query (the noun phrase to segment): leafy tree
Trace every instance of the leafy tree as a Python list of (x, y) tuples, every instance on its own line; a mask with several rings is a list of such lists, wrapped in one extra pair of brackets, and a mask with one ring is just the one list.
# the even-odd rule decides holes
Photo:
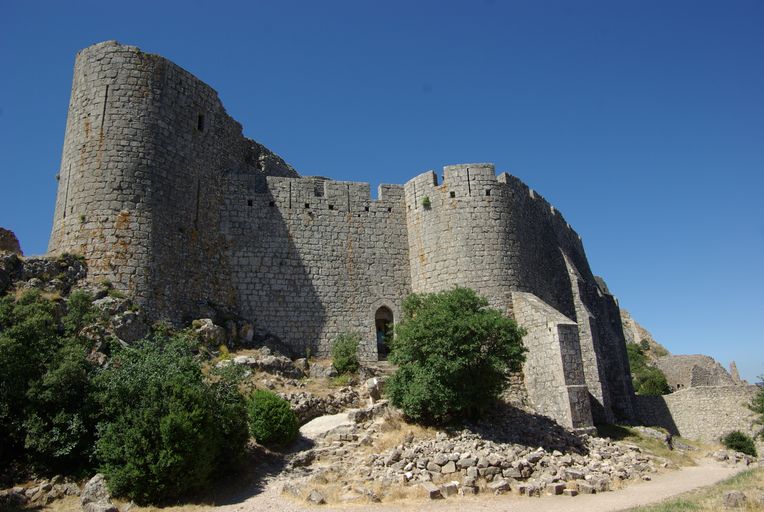
[(525, 350), (521, 342), (524, 331), (499, 311), (488, 307), (488, 301), (468, 288), (455, 288), (449, 291), (430, 294), (411, 294), (403, 303), (403, 320), (398, 324), (392, 346), (391, 359), (399, 368), (386, 384), (386, 390), (393, 404), (402, 409), (406, 416), (415, 421), (427, 423), (441, 423), (449, 420), (477, 416), (494, 401), (507, 384), (505, 372), (519, 370), (524, 359)]
[(331, 352), (334, 368), (341, 374), (346, 374), (355, 373), (359, 368), (359, 362), (357, 352), (361, 337), (359, 333), (355, 332), (346, 332), (337, 336), (333, 342)]
[(99, 400), (103, 415), (96, 447), (97, 456), (112, 491), (117, 495), (129, 497), (139, 503), (164, 502), (207, 486), (218, 469), (229, 468), (231, 455), (244, 452), (247, 438), (244, 399), (236, 390), (236, 385), (221, 375), (216, 376), (216, 381), (206, 379), (200, 364), (190, 351), (188, 341), (181, 336), (168, 339), (158, 334), (152, 339), (124, 349), (114, 355), (111, 367), (98, 376)]
[(296, 438), (299, 426), (297, 418), (288, 401), (267, 390), (256, 390), (250, 397), (248, 405), (248, 415), (250, 431), (258, 443), (268, 446), (282, 446), (291, 442)]

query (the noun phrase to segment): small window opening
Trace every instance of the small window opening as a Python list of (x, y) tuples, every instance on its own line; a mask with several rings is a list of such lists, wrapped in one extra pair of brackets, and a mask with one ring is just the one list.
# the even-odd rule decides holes
[(329, 204), (328, 206), (329, 210), (334, 210), (334, 206), (333, 204)]
[(252, 199), (248, 199), (247, 201), (247, 205), (250, 207), (254, 206), (253, 205), (253, 201)]
[(275, 201), (270, 201), (269, 204), (270, 207), (275, 207)]
[(392, 207), (388, 207), (387, 210), (388, 212), (392, 212)]
[(492, 195), (491, 194), (491, 190), (489, 189), (488, 189), (485, 191), (485, 195), (488, 196)]
[(369, 211), (369, 207), (367, 206), (363, 209), (367, 212)]
[(453, 198), (455, 198), (455, 192), (453, 191), (450, 192), (450, 197)]
[(205, 117), (203, 114), (199, 114), (197, 118), (197, 130), (200, 132), (204, 132), (205, 126)]
[(310, 208), (310, 204), (309, 203), (305, 203), (304, 206), (306, 209), (309, 208)]

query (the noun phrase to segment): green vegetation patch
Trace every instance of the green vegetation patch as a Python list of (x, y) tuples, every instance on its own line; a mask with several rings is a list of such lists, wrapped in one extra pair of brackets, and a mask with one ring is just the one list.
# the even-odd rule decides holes
[(347, 332), (341, 334), (336, 337), (332, 344), (331, 353), (334, 367), (339, 374), (351, 374), (357, 372), (359, 368), (358, 349), (361, 339), (360, 333), (354, 332)]
[(626, 345), (629, 362), (632, 374), (634, 391), (639, 395), (652, 396), (657, 396), (672, 393), (664, 374), (659, 368), (649, 365), (643, 349), (640, 345), (630, 343)]

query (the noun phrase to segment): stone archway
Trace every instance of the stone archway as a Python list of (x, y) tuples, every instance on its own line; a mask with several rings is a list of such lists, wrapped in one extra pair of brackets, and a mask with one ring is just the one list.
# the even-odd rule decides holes
[(375, 315), (375, 327), (377, 348), (378, 360), (386, 360), (389, 351), (388, 340), (393, 335), (394, 315), (391, 309), (383, 305), (376, 310)]

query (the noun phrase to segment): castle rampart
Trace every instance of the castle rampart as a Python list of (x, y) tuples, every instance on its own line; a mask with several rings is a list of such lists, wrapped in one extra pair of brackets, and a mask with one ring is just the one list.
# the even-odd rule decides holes
[(551, 205), (514, 176), (496, 173), (492, 163), (446, 166), (441, 184), (432, 170), (401, 185), (380, 185), (377, 200), (370, 199), (369, 184), (299, 176), (288, 164), (262, 146), (242, 136), (241, 126), (227, 115), (215, 91), (170, 61), (112, 41), (87, 48), (78, 54), (66, 132), (50, 253), (75, 252), (87, 257), (91, 279), (110, 279), (118, 289), (132, 294), (153, 318), (179, 323), (203, 315), (211, 304), (225, 306), (279, 337), (296, 354), (328, 354), (331, 340), (343, 331), (358, 331), (362, 337), (361, 356), (372, 360), (384, 355), (383, 333), (400, 317), (400, 304), (410, 292), (436, 292), (458, 286), (470, 287), (489, 298), (490, 303), (528, 326), (530, 354), (524, 370), (529, 396), (538, 408), (570, 426), (588, 426), (594, 419), (630, 418), (632, 394), (622, 332), (617, 304), (597, 283), (589, 267), (580, 237)]

